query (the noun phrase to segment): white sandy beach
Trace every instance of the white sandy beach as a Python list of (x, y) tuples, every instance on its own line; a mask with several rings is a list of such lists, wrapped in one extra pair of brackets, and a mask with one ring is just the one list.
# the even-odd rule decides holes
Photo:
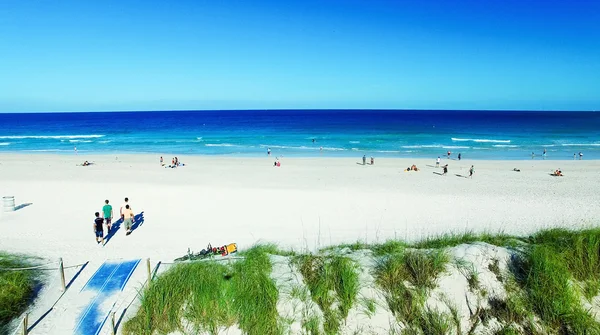
[[(449, 163), (449, 174), (443, 177), (434, 160), (377, 159), (373, 166), (359, 164), (359, 159), (319, 158), (283, 158), (281, 168), (273, 167), (274, 158), (180, 157), (185, 166), (174, 169), (160, 167), (158, 155), (117, 155), (79, 156), (10, 154), (0, 157), (0, 194), (14, 196), (19, 210), (0, 214), (0, 250), (37, 255), (53, 261), (62, 256), (66, 266), (90, 262), (59, 303), (33, 330), (31, 334), (60, 334), (69, 332), (81, 311), (88, 302), (87, 298), (78, 293), (95, 271), (105, 260), (151, 258), (153, 268), (158, 261), (167, 262), (185, 254), (189, 246), (195, 252), (211, 243), (218, 246), (235, 241), (242, 250), (258, 242), (274, 242), (283, 247), (312, 250), (329, 245), (355, 241), (380, 242), (393, 238), (414, 240), (433, 235), (469, 230), (525, 234), (547, 227), (583, 227), (596, 224), (600, 213), (600, 174), (598, 161), (469, 161), (443, 160), (441, 165)], [(92, 226), (95, 211), (100, 211), (105, 199), (109, 199), (117, 216), (124, 197), (128, 197), (136, 215), (143, 212), (145, 222), (128, 237), (122, 227), (104, 247), (95, 244)], [(125, 309), (145, 281), (145, 268), (140, 266), (123, 292), (114, 298), (113, 311), (127, 311), (124, 320), (133, 315), (135, 308)], [(59, 281), (54, 270), (30, 313), (31, 320), (38, 320), (58, 298)], [(562, 169), (565, 177), (553, 177), (548, 174), (558, 168)], [(476, 172), (473, 179), (464, 178), (473, 163)], [(403, 172), (412, 163), (422, 169), (418, 172)], [(387, 314), (374, 324), (389, 325)], [(76, 268), (67, 270), (67, 282), (76, 274)], [(95, 164), (85, 167), (77, 165), (86, 160)], [(170, 155), (162, 155), (170, 162)]]
[[(277, 243), (284, 247), (300, 249), (354, 241), (380, 242), (390, 238), (417, 239), (424, 236), (469, 230), (525, 234), (543, 227), (557, 226), (576, 227), (589, 225), (600, 216), (600, 164), (596, 161), (496, 161), (442, 160), (450, 165), (448, 176), (436, 175), (442, 170), (434, 168), (434, 160), (376, 159), (375, 165), (358, 165), (359, 159), (318, 158), (283, 158), (281, 168), (272, 167), (274, 158), (179, 157), (186, 166), (175, 169), (160, 167), (158, 155), (119, 155), (81, 156), (12, 154), (0, 157), (0, 194), (15, 196), (16, 204), (32, 203), (16, 212), (0, 214), (0, 250), (29, 253), (46, 257), (62, 257), (72, 263), (95, 258), (138, 257), (168, 261), (185, 253), (188, 247), (198, 250), (210, 242), (214, 245), (236, 242), (242, 249), (260, 241)], [(109, 199), (116, 213), (127, 195), (136, 214), (144, 211), (144, 224), (126, 238), (124, 228), (103, 248), (94, 243), (92, 225), (94, 211), (100, 211), (105, 199)], [(475, 165), (475, 176), (470, 180), (455, 175), (467, 175), (471, 164)], [(423, 170), (419, 172), (402, 172), (413, 163)], [(553, 177), (548, 174), (558, 168), (562, 169), (565, 177)], [(85, 160), (95, 162), (91, 167), (76, 166)], [(512, 171), (516, 166), (521, 172)]]

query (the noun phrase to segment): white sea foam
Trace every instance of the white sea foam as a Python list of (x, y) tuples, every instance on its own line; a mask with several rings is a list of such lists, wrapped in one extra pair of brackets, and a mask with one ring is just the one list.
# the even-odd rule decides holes
[(97, 143), (104, 144), (112, 142), (111, 140), (103, 140), (105, 141), (100, 141)]
[(203, 137), (197, 137), (196, 140), (201, 141), (203, 140)]
[(352, 151), (359, 151), (359, 148), (351, 148)]
[(493, 145), (493, 147), (500, 148), (516, 148), (520, 146), (516, 145)]
[(349, 141), (349, 143), (354, 144), (358, 144), (361, 142), (359, 141)]
[(409, 145), (407, 146), (402, 146), (401, 148), (408, 149), (412, 149), (429, 148), (443, 148), (443, 146), (441, 145)]
[(261, 148), (282, 149), (286, 149), (307, 150), (321, 150), (321, 149), (325, 151), (344, 151), (347, 150), (343, 148), (331, 147), (321, 147), (295, 146), (291, 146), (271, 145), (267, 145), (261, 144), (260, 146)]
[(239, 147), (239, 145), (232, 144), (226, 143), (222, 143), (216, 144), (206, 143), (208, 144), (203, 144), (207, 147)]
[(22, 136), (18, 135), (20, 136), (0, 136), (0, 139), (75, 139), (96, 138), (100, 138), (106, 136), (104, 135), (58, 135), (54, 136), (42, 135), (30, 135)]
[(470, 149), (470, 147), (468, 146), (442, 146), (442, 148), (447, 149)]
[(452, 141), (459, 141), (457, 142), (470, 141), (480, 143), (509, 143), (512, 141), (510, 140), (504, 140), (484, 139), (473, 139), (455, 138), (451, 138)]
[(70, 151), (72, 150), (55, 149), (39, 149), (35, 150), (26, 150), (24, 151), (35, 152), (65, 152)]
[(0, 142), (0, 146), (6, 146), (12, 144), (9, 142)]
[(374, 152), (383, 153), (399, 153), (402, 151), (390, 150), (378, 150), (380, 151), (376, 151)]
[(70, 143), (90, 143), (94, 141), (88, 140), (69, 140)]
[(565, 146), (584, 146), (582, 147), (589, 146), (600, 146), (600, 143), (583, 143), (579, 144), (575, 143), (565, 143), (560, 145)]

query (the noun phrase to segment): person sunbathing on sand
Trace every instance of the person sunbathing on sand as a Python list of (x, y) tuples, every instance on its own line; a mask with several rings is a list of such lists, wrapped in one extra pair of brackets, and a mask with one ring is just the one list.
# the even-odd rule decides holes
[(413, 164), (411, 167), (411, 170), (414, 171), (419, 171), (416, 165)]
[(558, 169), (551, 175), (556, 176), (563, 176), (562, 173), (563, 172), (559, 169)]
[(84, 166), (88, 166), (91, 164), (87, 161), (86, 161), (81, 165)]

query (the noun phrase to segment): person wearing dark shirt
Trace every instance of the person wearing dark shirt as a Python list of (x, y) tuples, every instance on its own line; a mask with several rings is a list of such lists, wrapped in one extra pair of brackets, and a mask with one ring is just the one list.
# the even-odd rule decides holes
[(103, 227), (104, 219), (100, 217), (100, 213), (96, 211), (95, 215), (94, 226), (93, 224), (94, 232), (96, 237), (96, 241), (98, 244), (101, 243), (104, 245), (103, 231)]

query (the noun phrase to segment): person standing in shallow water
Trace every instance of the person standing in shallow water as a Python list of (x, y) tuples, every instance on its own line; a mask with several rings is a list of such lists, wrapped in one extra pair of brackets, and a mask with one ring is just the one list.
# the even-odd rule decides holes
[(458, 159), (460, 162), (461, 158), (461, 153), (459, 153), (458, 155)]

